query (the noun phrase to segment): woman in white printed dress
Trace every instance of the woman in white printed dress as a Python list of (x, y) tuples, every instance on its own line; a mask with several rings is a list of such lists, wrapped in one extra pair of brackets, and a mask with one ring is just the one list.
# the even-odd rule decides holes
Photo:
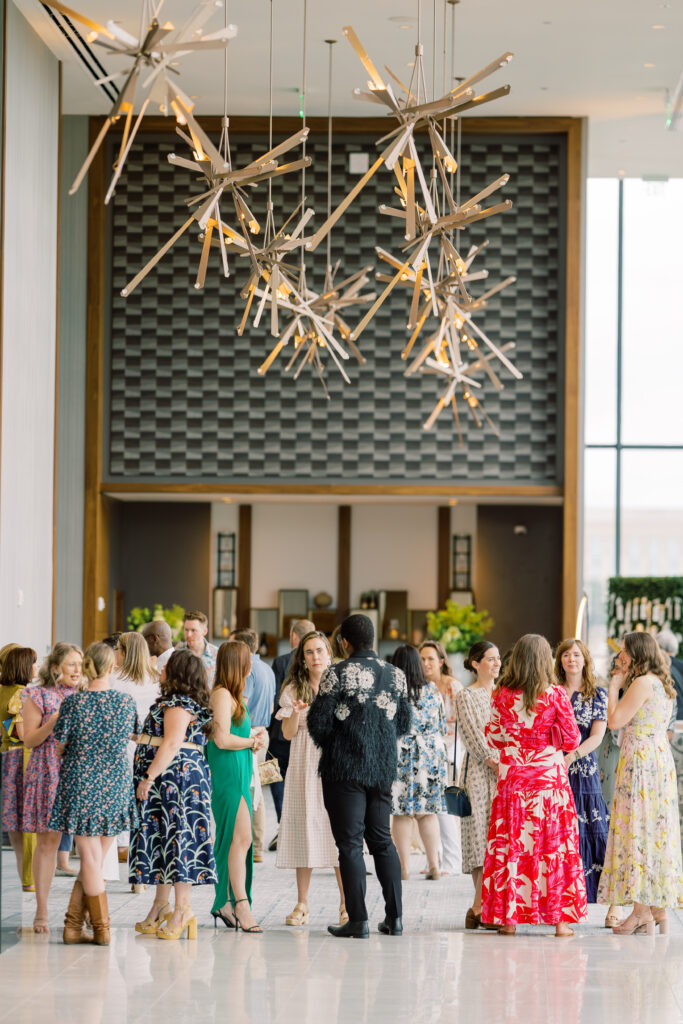
[(289, 671), (281, 690), (279, 711), (275, 715), (281, 721), (284, 738), (292, 742), (286, 776), (277, 848), (276, 867), (296, 869), (297, 901), (295, 908), (286, 918), (286, 925), (299, 927), (307, 923), (309, 918), (308, 896), (313, 868), (334, 868), (340, 893), (339, 924), (343, 925), (348, 921), (341, 878), (338, 865), (338, 853), (323, 800), (322, 786), (318, 771), (320, 752), (308, 732), (307, 717), (310, 705), (317, 694), (321, 678), (331, 663), (332, 656), (329, 642), (323, 632), (315, 631), (307, 633), (296, 647)]

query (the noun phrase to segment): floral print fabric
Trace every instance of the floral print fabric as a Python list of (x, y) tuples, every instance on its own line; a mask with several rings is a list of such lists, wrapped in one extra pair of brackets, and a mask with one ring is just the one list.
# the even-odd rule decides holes
[(666, 732), (671, 715), (673, 700), (667, 697), (661, 681), (655, 678), (653, 682), (653, 697), (640, 708), (626, 726), (622, 738), (604, 867), (599, 887), (598, 902), (608, 904), (630, 904), (635, 901), (657, 907), (675, 907), (683, 896), (680, 832), (675, 768)]
[(415, 815), (446, 812), (444, 790), (447, 783), (447, 761), (444, 737), (446, 725), (443, 701), (437, 688), (431, 683), (422, 688), (417, 704), (411, 702), (411, 719), (410, 732), (398, 738), (398, 777), (392, 788), (392, 813), (396, 815)]
[[(579, 830), (580, 848), (585, 877), (588, 903), (596, 903), (598, 886), (603, 865), (608, 832), (609, 816), (601, 787), (597, 751), (592, 751), (570, 764), (568, 774), (577, 812)], [(584, 700), (579, 692), (571, 696), (571, 702), (576, 722), (579, 728), (582, 743), (589, 737), (594, 721), (607, 721), (607, 692), (599, 687), (594, 697)]]
[[(57, 754), (57, 740), (53, 730), (39, 746), (32, 749), (24, 775), (24, 798), (22, 820), (22, 832), (41, 833), (52, 831), (49, 820), (57, 789), (59, 779), (60, 763)], [(54, 687), (35, 686), (26, 688), (22, 694), (24, 701), (31, 699), (41, 713), (41, 725), (58, 710), (64, 698), (74, 693), (73, 687), (58, 685)]]
[(62, 702), (54, 733), (55, 739), (65, 747), (58, 786), (49, 822), (50, 829), (82, 836), (114, 836), (138, 822), (131, 776), (126, 753), (129, 737), (139, 729), (135, 704), (131, 697), (113, 690), (74, 692)]
[(485, 730), (489, 745), (500, 752), (499, 776), (492, 807), (486, 857), (484, 862), (482, 916), (484, 922), (506, 925), (571, 922), (581, 920), (587, 913), (585, 882), (580, 854), (576, 812), (562, 752), (551, 745), (550, 732), (555, 725), (559, 726), (563, 749), (570, 750), (579, 746), (580, 736), (569, 701), (563, 690), (553, 685), (540, 696), (534, 711), (528, 714), (523, 709), (521, 694), (504, 688), (493, 696), (491, 718)]
[[(169, 767), (158, 776), (150, 787), (148, 799), (138, 804), (140, 819), (139, 826), (132, 835), (129, 864), (129, 880), (134, 883), (157, 884), (188, 882), (195, 885), (216, 883), (215, 863), (210, 832), (211, 785), (208, 766), (203, 750), (181, 748)], [(187, 729), (185, 740), (203, 747), (206, 741), (202, 728), (211, 718), (211, 712), (186, 696), (175, 695), (158, 700), (152, 707), (141, 732), (154, 736), (163, 736), (163, 715), (168, 708), (180, 707), (194, 716)], [(135, 756), (134, 775), (135, 787), (145, 775), (159, 748), (140, 743)]]
[(460, 770), (459, 784), (467, 790), (473, 814), (460, 820), (462, 841), (462, 871), (469, 874), (476, 868), (481, 868), (485, 859), (492, 802), (496, 790), (497, 772), (484, 762), (488, 759), (498, 760), (498, 752), (488, 748), (485, 730), (490, 718), (491, 704), (489, 692), (484, 688), (469, 687), (457, 694), (456, 701), (459, 739), (467, 752)]

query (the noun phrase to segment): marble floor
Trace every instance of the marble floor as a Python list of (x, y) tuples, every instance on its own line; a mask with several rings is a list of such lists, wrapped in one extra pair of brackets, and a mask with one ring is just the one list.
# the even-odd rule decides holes
[[(286, 928), (283, 920), (296, 901), (293, 872), (276, 870), (274, 854), (266, 854), (263, 863), (255, 866), (254, 909), (265, 930), (261, 937), (214, 930), (209, 912), (213, 891), (196, 889), (192, 901), (200, 924), (197, 941), (164, 942), (136, 934), (131, 925), (145, 915), (151, 896), (130, 894), (124, 881), (108, 885), (113, 934), (110, 948), (62, 945), (61, 924), (71, 882), (57, 877), (51, 897), (51, 936), (37, 936), (30, 930), (34, 901), (30, 894), (18, 895), (14, 911), (6, 900), (2, 926), (19, 938), (0, 958), (0, 1019), (17, 1024), (105, 1024), (226, 1020), (235, 1024), (318, 1024), (431, 1022), (523, 1022), (527, 1024), (666, 1024), (683, 1021), (683, 923), (678, 913), (670, 913), (670, 935), (618, 937), (603, 928), (604, 908), (593, 907), (573, 939), (556, 940), (550, 928), (524, 929), (513, 939), (482, 931), (464, 932), (464, 915), (472, 897), (469, 877), (456, 876), (429, 883), (420, 876), (417, 856), (413, 876), (404, 886), (406, 932), (402, 938), (380, 937), (375, 926), (383, 915), (376, 879), (368, 876), (368, 905), (373, 931), (369, 941), (335, 940), (325, 930), (336, 918), (338, 896), (333, 872), (316, 872), (312, 881), (310, 925), (302, 929)], [(12, 862), (4, 858), (5, 880)]]

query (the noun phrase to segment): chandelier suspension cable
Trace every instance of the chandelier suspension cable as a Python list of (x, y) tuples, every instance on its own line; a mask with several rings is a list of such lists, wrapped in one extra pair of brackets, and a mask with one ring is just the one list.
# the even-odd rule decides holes
[[(269, 37), (269, 142), (268, 151), (270, 152), (273, 147), (273, 0), (270, 0)], [(273, 207), (272, 198), (272, 178), (268, 178), (268, 194), (266, 224), (264, 244), (268, 245), (271, 241), (275, 232), (274, 227)]]
[[(331, 217), (332, 171), (332, 140), (333, 136), (332, 121), (332, 94), (333, 72), (333, 47), (337, 40), (328, 39), (324, 41), (329, 45), (328, 80), (328, 151), (327, 174), (327, 218)], [(332, 283), (328, 280), (331, 269), (331, 239), (332, 231), (327, 234), (327, 255), (325, 291), (328, 291)]]
[[(228, 50), (226, 46), (224, 54), (223, 108), (222, 128), (219, 148), (225, 162), (231, 168), (231, 159), (229, 135), (228, 96)], [(224, 26), (227, 31), (228, 25), (228, 0), (224, 0)]]
[[(306, 67), (307, 59), (307, 20), (308, 0), (304, 0), (303, 5), (303, 56), (301, 102), (302, 127), (306, 129), (306, 105), (307, 71)], [(302, 216), (305, 212), (305, 205), (306, 167), (304, 163), (301, 178), (301, 208)], [(300, 282), (301, 286), (305, 291), (305, 246), (301, 245)], [(306, 159), (307, 140), (305, 136), (302, 145), (302, 157)]]

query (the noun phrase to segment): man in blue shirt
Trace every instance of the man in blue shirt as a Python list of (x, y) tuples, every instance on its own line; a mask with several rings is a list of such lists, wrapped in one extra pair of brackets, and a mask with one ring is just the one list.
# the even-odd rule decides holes
[[(249, 629), (241, 629), (231, 633), (231, 639), (245, 643), (251, 652), (251, 670), (246, 680), (243, 696), (250, 715), (252, 729), (270, 726), (275, 700), (275, 676), (272, 669), (262, 661), (257, 651), (258, 645), (258, 637), (256, 631)], [(262, 861), (265, 830), (265, 812), (263, 795), (258, 806), (253, 812), (253, 860), (258, 863)], [(258, 761), (264, 761), (268, 752), (264, 747), (254, 755)]]

